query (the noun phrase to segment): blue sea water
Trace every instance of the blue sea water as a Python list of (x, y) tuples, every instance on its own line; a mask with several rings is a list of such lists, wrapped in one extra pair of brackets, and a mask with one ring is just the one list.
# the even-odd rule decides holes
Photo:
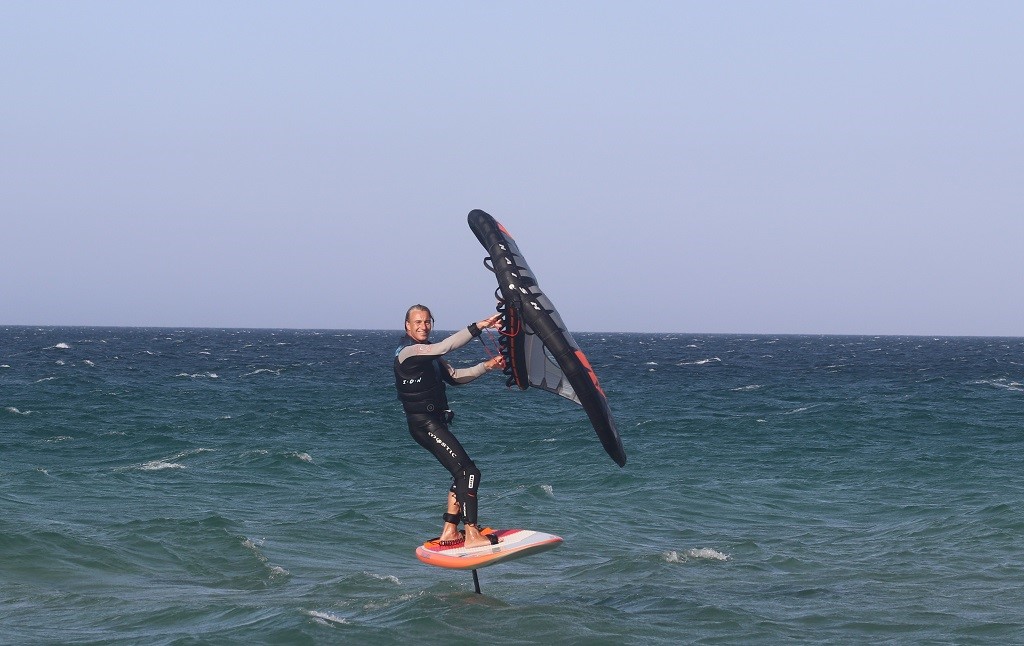
[[(577, 334), (611, 402), (630, 461), (621, 470), (606, 456), (580, 408), (547, 393), (510, 391), (494, 373), (452, 392), (456, 432), (482, 470), (481, 519), (492, 526), (537, 528), (566, 538), (560, 549), (479, 571), (483, 595), (474, 594), (470, 574), (421, 565), (412, 550), (439, 531), (448, 474), (410, 438), (394, 395), (390, 365), (398, 332), (0, 327), (0, 643), (216, 644), (221, 643), (574, 643), (597, 644), (758, 643), (762, 642), (1024, 644), (1024, 339), (643, 334)], [(459, 351), (454, 362), (471, 364), (485, 355), (475, 343)]]

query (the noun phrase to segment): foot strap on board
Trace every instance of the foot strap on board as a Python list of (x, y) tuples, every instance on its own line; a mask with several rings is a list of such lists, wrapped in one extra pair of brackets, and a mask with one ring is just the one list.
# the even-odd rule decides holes
[(497, 535), (494, 530), (488, 527), (478, 528), (479, 534), (483, 537), (488, 539), (491, 545), (496, 545), (499, 543), (499, 539)]
[(465, 542), (465, 535), (461, 535), (455, 539), (447, 540), (442, 540), (438, 539), (438, 544), (442, 547), (452, 547), (460, 545)]

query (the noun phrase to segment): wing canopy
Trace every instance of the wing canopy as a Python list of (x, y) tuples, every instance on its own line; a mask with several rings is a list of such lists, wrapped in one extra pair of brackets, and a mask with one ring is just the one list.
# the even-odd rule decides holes
[(575, 402), (583, 407), (607, 453), (620, 467), (625, 465), (626, 455), (604, 392), (588, 360), (569, 332), (554, 306), (540, 288), (538, 282), (514, 240), (507, 230), (490, 215), (480, 210), (472, 210), (468, 217), (469, 226), (490, 256), (484, 263), (494, 272), (498, 282), (496, 293), (499, 301), (498, 311), (503, 315), (501, 350), (506, 359), (509, 386), (515, 385), (524, 390), (532, 386), (558, 395)]

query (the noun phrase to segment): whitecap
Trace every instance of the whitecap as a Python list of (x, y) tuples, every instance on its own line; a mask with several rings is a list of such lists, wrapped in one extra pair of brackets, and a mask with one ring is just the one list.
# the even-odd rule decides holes
[(95, 367), (95, 363), (90, 360), (87, 360), (87, 359), (83, 361), (83, 363), (91, 367)]
[(57, 436), (47, 439), (46, 442), (51, 443), (61, 442), (73, 440), (74, 438), (70, 436), (66, 436), (62, 435), (63, 436)]
[(44, 349), (70, 349), (70, 347), (67, 343), (61, 342), (51, 346)]
[(325, 625), (336, 624), (347, 624), (349, 623), (347, 619), (331, 613), (319, 611), (305, 611), (306, 614), (317, 622)]
[(400, 585), (400, 581), (396, 576), (392, 575), (385, 575), (377, 574), (369, 572), (365, 572), (365, 574), (372, 578), (383, 581), (394, 583), (396, 585)]
[(663, 552), (662, 556), (667, 563), (684, 563), (694, 560), (725, 561), (729, 560), (729, 556), (712, 548), (693, 548), (686, 551), (681, 554), (674, 550)]
[(252, 372), (244, 374), (243, 376), (252, 376), (264, 373), (268, 373), (280, 376), (281, 368), (275, 370), (275, 369), (260, 368)]
[(293, 457), (297, 458), (302, 461), (308, 463), (313, 463), (314, 461), (312, 457), (308, 453), (302, 452), (294, 452), (290, 454)]
[(173, 456), (152, 460), (136, 467), (128, 467), (131, 468), (137, 468), (143, 471), (157, 471), (169, 469), (183, 469), (187, 467), (183, 464), (177, 461), (193, 455), (214, 451), (213, 449), (203, 448), (197, 448), (180, 452)]
[(696, 548), (688, 551), (688, 557), (696, 559), (702, 559), (720, 561), (725, 561), (729, 560), (729, 556), (712, 548)]
[(996, 379), (992, 380), (984, 380), (971, 382), (978, 385), (986, 385), (1010, 391), (1024, 392), (1024, 384), (1014, 381), (1010, 381), (1006, 379)]
[(553, 490), (553, 486), (549, 484), (544, 484), (539, 486), (544, 492), (547, 496), (554, 497)]
[(10, 369), (11, 367), (10, 365), (6, 364), (0, 364), (0, 369)]
[(734, 393), (735, 392), (744, 392), (757, 390), (763, 387), (759, 384), (753, 384), (745, 386), (739, 387), (732, 389)]
[(242, 545), (248, 549), (255, 550), (264, 544), (265, 539), (252, 539), (246, 538), (242, 541)]
[(180, 463), (170, 462), (163, 460), (155, 460), (142, 464), (139, 468), (144, 471), (157, 471), (169, 469), (183, 469), (186, 467)]
[(701, 366), (708, 365), (714, 363), (721, 363), (721, 359), (717, 357), (712, 357), (710, 358), (702, 359), (690, 362), (680, 362), (675, 365), (682, 366), (686, 366), (690, 365)]
[(6, 407), (6, 412), (19, 415), (26, 416), (33, 412), (29, 410), (24, 411), (24, 412), (15, 407)]

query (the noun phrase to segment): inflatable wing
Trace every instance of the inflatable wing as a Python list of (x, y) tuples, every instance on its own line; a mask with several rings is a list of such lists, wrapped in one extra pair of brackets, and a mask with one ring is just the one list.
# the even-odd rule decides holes
[(498, 310), (504, 317), (500, 344), (505, 360), (509, 386), (515, 385), (524, 390), (531, 386), (557, 394), (582, 405), (607, 453), (620, 466), (625, 466), (626, 456), (605, 395), (589, 362), (570, 334), (552, 303), (541, 290), (537, 280), (509, 232), (491, 216), (480, 210), (472, 210), (468, 217), (469, 226), (488, 253), (485, 265), (495, 273), (498, 283), (496, 294), (499, 301)]

